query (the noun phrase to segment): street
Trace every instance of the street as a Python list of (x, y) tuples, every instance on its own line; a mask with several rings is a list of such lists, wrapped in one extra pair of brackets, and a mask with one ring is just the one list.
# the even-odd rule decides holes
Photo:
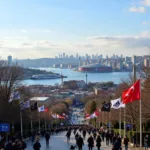
[[(67, 143), (67, 142), (66, 138), (67, 139), (65, 135), (66, 135), (66, 132), (61, 132), (63, 133), (59, 133), (58, 135), (52, 135), (50, 141), (49, 147), (46, 147), (45, 139), (43, 138), (40, 139), (41, 146), (41, 150), (68, 150), (70, 149), (70, 145), (75, 145), (75, 139), (73, 134), (72, 132), (70, 143)], [(111, 150), (112, 148), (112, 146), (106, 146), (106, 145), (103, 141), (102, 144), (101, 150)], [(30, 140), (28, 143), (27, 141), (27, 150), (33, 150), (32, 146), (33, 148), (33, 146)], [(88, 136), (87, 136), (85, 141), (84, 142), (83, 150), (88, 150), (87, 141)], [(93, 149), (93, 150), (97, 150), (96, 145)]]

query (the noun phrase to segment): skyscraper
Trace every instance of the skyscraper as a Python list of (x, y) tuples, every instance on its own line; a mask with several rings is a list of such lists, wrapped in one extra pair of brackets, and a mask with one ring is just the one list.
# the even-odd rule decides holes
[(9, 65), (13, 64), (12, 63), (12, 56), (9, 55), (7, 58), (8, 64)]

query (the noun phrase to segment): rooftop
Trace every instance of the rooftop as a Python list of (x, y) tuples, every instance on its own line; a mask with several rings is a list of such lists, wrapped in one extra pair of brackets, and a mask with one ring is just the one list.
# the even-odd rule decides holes
[(32, 101), (45, 101), (49, 99), (49, 97), (33, 97), (29, 100)]

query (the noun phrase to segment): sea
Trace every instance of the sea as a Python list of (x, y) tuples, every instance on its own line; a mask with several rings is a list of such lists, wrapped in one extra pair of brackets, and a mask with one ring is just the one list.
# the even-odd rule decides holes
[[(112, 72), (110, 73), (87, 73), (87, 82), (103, 82), (112, 81), (116, 84), (118, 84), (123, 80), (127, 79), (133, 73), (131, 72)], [(53, 71), (52, 72), (61, 74), (65, 76), (67, 76), (67, 78), (64, 78), (64, 81), (75, 80), (82, 80), (86, 81), (86, 73), (80, 72), (70, 69), (51, 68), (34, 68), (37, 69), (49, 71)], [(36, 80), (26, 79), (28, 80), (24, 80), (23, 83), (25, 85), (52, 85), (61, 84), (61, 79), (52, 79), (40, 80)]]

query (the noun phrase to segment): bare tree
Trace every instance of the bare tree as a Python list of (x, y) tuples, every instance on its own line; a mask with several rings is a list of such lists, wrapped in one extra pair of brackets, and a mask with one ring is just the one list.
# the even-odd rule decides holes
[(11, 93), (17, 88), (18, 88), (19, 83), (22, 78), (22, 73), (21, 66), (20, 68), (17, 64), (10, 66), (9, 66), (7, 62), (3, 60), (0, 60), (0, 105), (0, 115), (1, 121), (9, 121), (7, 122), (14, 120), (14, 121), (19, 120), (19, 114), (20, 106), (19, 106), (17, 101), (14, 102), (13, 105), (8, 102), (10, 98)]
[(2, 60), (0, 60), (0, 102), (7, 101), (9, 100), (10, 96), (12, 91), (17, 88), (23, 75), (21, 67), (20, 68), (17, 64), (10, 66), (9, 67), (8, 63)]

